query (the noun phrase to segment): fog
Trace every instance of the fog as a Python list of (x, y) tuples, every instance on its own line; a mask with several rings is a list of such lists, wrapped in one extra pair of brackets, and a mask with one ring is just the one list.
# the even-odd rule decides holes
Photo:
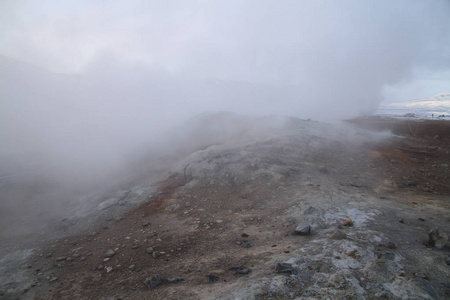
[[(34, 179), (23, 179), (24, 174), (53, 182), (38, 193), (47, 194), (55, 185), (63, 190), (86, 191), (120, 182), (135, 171), (129, 166), (146, 159), (148, 168), (164, 154), (173, 153), (187, 147), (190, 138), (196, 136), (189, 127), (189, 120), (209, 112), (227, 111), (249, 116), (283, 115), (329, 122), (372, 112), (382, 100), (383, 91), (421, 76), (417, 70), (430, 74), (449, 71), (450, 67), (450, 2), (444, 1), (169, 1), (23, 1), (0, 2), (0, 178), (3, 189), (20, 189)], [(3, 192), (2, 202), (19, 204), (26, 193), (15, 197)], [(62, 197), (70, 198), (70, 192), (53, 196), (53, 203)], [(196, 146), (209, 143), (195, 140)]]

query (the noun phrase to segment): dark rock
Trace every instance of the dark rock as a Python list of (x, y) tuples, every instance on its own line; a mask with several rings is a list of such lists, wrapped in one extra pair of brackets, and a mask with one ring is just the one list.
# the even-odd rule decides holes
[(413, 180), (407, 180), (409, 179), (402, 181), (403, 182), (399, 185), (402, 187), (412, 187), (417, 186), (417, 182)]
[(150, 223), (148, 222), (143, 222), (142, 225), (144, 227), (149, 226)]
[(236, 275), (248, 274), (252, 271), (249, 269), (245, 268), (241, 266), (237, 267), (233, 267), (228, 270), (235, 272), (233, 273)]
[(396, 254), (391, 252), (387, 252), (383, 254), (382, 253), (381, 258), (382, 258), (386, 260), (392, 261), (395, 260), (396, 255), (394, 255)]
[(151, 290), (154, 289), (162, 283), (163, 281), (162, 277), (160, 275), (156, 275), (158, 276), (147, 277), (144, 282), (148, 288), (149, 289)]
[(425, 219), (421, 218), (418, 218), (419, 221), (423, 221), (424, 223)]
[(163, 281), (166, 282), (170, 284), (178, 283), (184, 281), (184, 279), (182, 278), (170, 278)]
[(295, 274), (296, 272), (296, 271), (292, 264), (288, 263), (278, 263), (276, 268), (276, 272), (282, 274)]
[(216, 282), (220, 279), (219, 278), (217, 275), (213, 274), (209, 274), (206, 276), (208, 280), (208, 284), (209, 283), (211, 284)]
[(303, 222), (296, 227), (295, 232), (298, 235), (310, 235), (311, 231), (311, 226), (309, 222)]
[(70, 257), (67, 257), (66, 260), (67, 262), (71, 262), (74, 260)]
[(388, 242), (386, 245), (387, 248), (392, 249), (396, 249), (396, 245), (392, 242)]
[(447, 265), (450, 265), (450, 253), (447, 253), (446, 262)]
[(401, 219), (398, 221), (403, 224), (405, 222), (403, 221), (405, 220)]
[(161, 254), (160, 252), (156, 251), (155, 250), (152, 254), (152, 255), (154, 258), (158, 258)]

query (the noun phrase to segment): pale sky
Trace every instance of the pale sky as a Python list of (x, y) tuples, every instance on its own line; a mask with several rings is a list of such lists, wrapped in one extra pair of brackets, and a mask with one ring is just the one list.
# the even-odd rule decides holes
[(288, 84), (302, 84), (312, 75), (317, 80), (331, 80), (336, 76), (350, 77), (350, 81), (357, 78), (357, 73), (365, 72), (376, 80), (378, 85), (396, 83), (408, 77), (414, 67), (437, 69), (450, 69), (450, 2), (445, 0), (419, 1), (269, 1), (265, 0), (215, 1), (111, 1), (1, 0), (0, 5), (0, 54), (31, 63), (52, 71), (67, 73), (81, 72), (92, 62), (103, 55), (114, 55), (125, 61), (143, 61), (173, 72), (185, 72), (194, 76)]

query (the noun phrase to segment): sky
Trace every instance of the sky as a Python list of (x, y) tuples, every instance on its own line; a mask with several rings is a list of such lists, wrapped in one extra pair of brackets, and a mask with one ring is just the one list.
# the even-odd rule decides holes
[[(418, 1), (299, 1), (295, 0), (271, 1), (266, 0), (168, 1), (103, 1), (1, 0), (0, 5), (0, 54), (18, 59), (55, 72), (66, 73), (82, 73), (98, 63), (113, 57), (123, 63), (147, 65), (174, 74), (191, 78), (217, 78), (227, 80), (301, 86), (306, 96), (315, 95), (320, 99), (333, 97), (322, 90), (336, 90), (339, 98), (349, 97), (352, 92), (370, 94), (370, 98), (358, 100), (368, 103), (367, 109), (382, 100), (380, 92), (384, 89), (385, 98), (390, 96), (388, 87), (415, 89), (407, 84), (431, 79), (437, 73), (450, 69), (450, 2), (446, 0)], [(445, 87), (441, 84), (438, 88), (429, 88), (432, 93)], [(446, 72), (443, 80), (450, 79)]]

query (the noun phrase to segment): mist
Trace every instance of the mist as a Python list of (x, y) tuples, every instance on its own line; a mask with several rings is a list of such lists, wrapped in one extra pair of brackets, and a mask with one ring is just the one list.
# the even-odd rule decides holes
[[(52, 182), (49, 186), (71, 192), (115, 185), (135, 172), (130, 166), (145, 159), (149, 169), (161, 156), (208, 143), (196, 140), (189, 121), (207, 113), (226, 111), (251, 116), (284, 115), (330, 122), (373, 112), (383, 98), (383, 90), (414, 79), (418, 69), (431, 74), (450, 70), (450, 1), (425, 1), (183, 1), (63, 1), (3, 1), (0, 5), (0, 161), (2, 186), (21, 187), (24, 174), (28, 174), (27, 184), (37, 177)], [(70, 192), (53, 197), (56, 203), (61, 197), (70, 198)], [(188, 148), (189, 140), (196, 144)]]

